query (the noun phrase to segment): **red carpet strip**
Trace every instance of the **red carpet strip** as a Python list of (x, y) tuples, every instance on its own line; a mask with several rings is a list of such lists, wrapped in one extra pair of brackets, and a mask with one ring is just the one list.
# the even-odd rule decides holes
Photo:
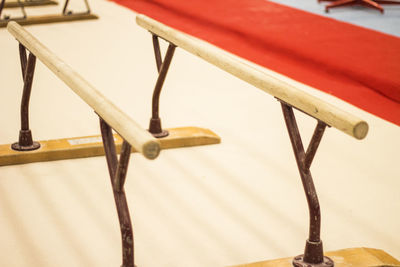
[(112, 0), (117, 3), (153, 18), (169, 26), (204, 40), (241, 57), (335, 96), (377, 116), (400, 126), (400, 38), (299, 10), (264, 0)]

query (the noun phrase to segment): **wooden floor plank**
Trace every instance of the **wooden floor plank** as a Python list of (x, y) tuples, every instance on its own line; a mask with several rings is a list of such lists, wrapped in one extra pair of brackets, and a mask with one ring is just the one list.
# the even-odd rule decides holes
[[(347, 249), (339, 250), (325, 253), (325, 255), (331, 258), (335, 263), (335, 267), (374, 267), (383, 266), (400, 267), (400, 262), (384, 251), (382, 250), (370, 248), (351, 248)], [(234, 267), (293, 267), (292, 263), (293, 257), (279, 259), (257, 262), (239, 265), (235, 265)]]

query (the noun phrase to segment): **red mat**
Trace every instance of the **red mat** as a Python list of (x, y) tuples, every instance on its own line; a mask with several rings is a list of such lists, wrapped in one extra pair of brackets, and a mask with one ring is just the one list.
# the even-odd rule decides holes
[(174, 28), (195, 36), (246, 59), (340, 98), (362, 109), (400, 126), (400, 38), (327, 18), (264, 0), (112, 0), (135, 11), (146, 15)]

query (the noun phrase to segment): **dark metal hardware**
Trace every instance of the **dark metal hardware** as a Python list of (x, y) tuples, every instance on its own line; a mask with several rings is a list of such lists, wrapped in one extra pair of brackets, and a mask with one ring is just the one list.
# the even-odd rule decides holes
[(131, 151), (131, 147), (129, 143), (124, 140), (122, 146), (119, 160), (118, 161), (112, 129), (101, 117), (100, 119), (100, 125), (104, 149), (108, 167), (115, 202), (119, 221), (122, 241), (122, 255), (123, 261), (121, 267), (134, 267), (134, 245), (133, 230), (130, 217), (129, 210), (124, 189), (124, 185), (126, 177)]
[(153, 47), (155, 56), (156, 63), (158, 72), (160, 72), (161, 67), (162, 63), (162, 58), (160, 48), (158, 36), (154, 34), (152, 34)]
[[(23, 2), (21, 0), (17, 0), (18, 5), (21, 9), (21, 11), (23, 15), (22, 17), (11, 17), (7, 15), (4, 16), (4, 19), (1, 19), (1, 17), (2, 11), (5, 5), (5, 0), (2, 0), (0, 4), (0, 22), (3, 21), (17, 20), (26, 19), (28, 18), (27, 14), (25, 10), (25, 6)], [(62, 14), (62, 15), (66, 16), (73, 15), (86, 14), (90, 14), (91, 10), (89, 4), (87, 0), (83, 0), (85, 4), (86, 8), (86, 11), (80, 12), (73, 12), (68, 10), (69, 0), (66, 0), (63, 7)]]
[(159, 101), (161, 90), (165, 80), (176, 46), (170, 42), (163, 62), (161, 56), (160, 47), (159, 45), (158, 36), (153, 34), (152, 37), (157, 67), (159, 74), (155, 87), (153, 94), (152, 103), (152, 116), (150, 122), (149, 128), (149, 132), (153, 134), (154, 137), (159, 138), (168, 136), (168, 131), (162, 129), (161, 124), (161, 120), (159, 117)]
[(84, 0), (85, 5), (86, 7), (86, 11), (77, 13), (77, 12), (68, 11), (67, 6), (68, 8), (69, 0), (66, 0), (63, 8), (62, 13), (64, 15), (81, 14), (90, 14), (91, 12), (89, 4), (87, 0)]
[(329, 267), (334, 266), (334, 262), (329, 258), (323, 256), (323, 246), (320, 237), (321, 220), (320, 207), (318, 198), (310, 171), (310, 167), (323, 135), (325, 129), (327, 125), (321, 121), (318, 122), (312, 138), (308, 147), (307, 152), (305, 152), (295, 117), (293, 110), (291, 106), (281, 101), (282, 109), (295, 156), (298, 168), (301, 178), (309, 209), (310, 224), (309, 227), (309, 236), (305, 248), (304, 254), (294, 258), (293, 265), (299, 267)]
[[(13, 18), (11, 19), (23, 19), (27, 18), (27, 13), (26, 15), (25, 7), (21, 0), (17, 0), (18, 7), (21, 8), (22, 16), (23, 17), (19, 17)], [(5, 6), (5, 0), (2, 0), (1, 4), (0, 2), (0, 22), (1, 20), (1, 16), (3, 9)], [(4, 20), (10, 20), (11, 18), (9, 15), (5, 15), (4, 18)]]
[(327, 125), (323, 122), (319, 121), (314, 131), (314, 133), (310, 142), (309, 146), (308, 146), (304, 161), (305, 168), (308, 169), (310, 168), (315, 155), (318, 148), (323, 135)]
[(18, 3), (21, 9), (22, 15), (23, 13), (23, 18), (26, 18), (27, 16), (25, 9), (25, 7), (21, 1), (22, 0), (17, 0)]
[(5, 5), (5, 0), (2, 0), (0, 4), (0, 20), (1, 18), (1, 14), (3, 9)]
[(26, 49), (22, 44), (19, 44), (19, 50), (21, 66), (23, 80), (24, 82), (23, 93), (21, 103), (21, 109), (20, 113), (21, 119), (21, 129), (19, 135), (19, 141), (11, 145), (12, 149), (19, 151), (26, 151), (38, 149), (41, 145), (37, 142), (34, 142), (32, 138), (32, 134), (29, 128), (29, 104), (34, 74), (35, 69), (36, 57), (30, 52), (27, 60)]

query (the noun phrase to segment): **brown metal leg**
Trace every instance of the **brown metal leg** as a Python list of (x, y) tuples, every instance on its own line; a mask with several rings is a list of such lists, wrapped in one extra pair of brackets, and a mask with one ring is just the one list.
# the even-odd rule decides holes
[(353, 5), (358, 3), (358, 0), (338, 0), (334, 2), (333, 3), (326, 6), (325, 8), (325, 12), (329, 12), (329, 9), (332, 8), (340, 6), (344, 6)]
[(324, 123), (320, 121), (318, 121), (318, 123), (316, 127), (313, 135), (307, 150), (304, 161), (305, 169), (309, 169), (311, 166), (312, 162), (317, 150), (325, 130), (327, 125)]
[(62, 14), (66, 15), (68, 12), (67, 11), (67, 7), (69, 3), (69, 0), (66, 0), (63, 7)]
[(19, 135), (19, 141), (11, 145), (12, 149), (19, 151), (26, 151), (38, 149), (41, 145), (37, 142), (33, 142), (31, 130), (29, 128), (29, 104), (34, 74), (35, 69), (36, 57), (30, 52), (28, 60), (26, 57), (26, 51), (25, 47), (21, 44), (19, 44), (20, 57), (22, 73), (24, 83), (20, 114), (21, 120), (21, 129)]
[(1, 0), (0, 5), (0, 19), (1, 21), (1, 17), (2, 11), (5, 5), (5, 0)]
[[(400, 2), (399, 1), (395, 1), (387, 0), (388, 1), (382, 0), (337, 0), (330, 4), (325, 7), (325, 11), (328, 12), (330, 8), (338, 7), (340, 6), (355, 5), (357, 4), (362, 5), (376, 9), (383, 13), (384, 11), (383, 7), (379, 4), (400, 4)], [(322, 0), (319, 0), (319, 1), (323, 1)], [(323, 0), (324, 1), (326, 1), (327, 0)]]
[(131, 150), (131, 145), (124, 140), (122, 146), (119, 162), (118, 160), (112, 130), (110, 126), (102, 119), (100, 117), (100, 125), (105, 153), (112, 187), (119, 220), (122, 242), (122, 257), (123, 261), (121, 267), (134, 267), (134, 247), (133, 230), (130, 217), (129, 210), (124, 189), (124, 184), (128, 167)]
[(27, 13), (26, 15), (25, 7), (21, 1), (22, 0), (17, 0), (17, 4), (18, 2), (20, 9), (21, 7), (21, 11), (23, 15), (23, 18), (27, 18)]
[(149, 132), (153, 134), (154, 137), (159, 138), (168, 136), (168, 131), (162, 130), (161, 124), (161, 120), (159, 117), (159, 101), (161, 90), (167, 74), (176, 47), (174, 44), (170, 43), (163, 62), (161, 59), (161, 54), (157, 35), (153, 35), (153, 45), (156, 59), (157, 67), (159, 74), (155, 87), (152, 100), (152, 116), (149, 127)]
[(67, 15), (86, 14), (90, 14), (91, 12), (89, 4), (87, 0), (84, 0), (85, 8), (86, 6), (86, 11), (80, 12), (73, 12), (68, 10), (69, 0), (66, 0), (63, 7), (62, 14), (63, 15)]
[(25, 7), (24, 3), (20, 0), (17, 0), (17, 1), (13, 3), (11, 7), (19, 7), (20, 8), (22, 13), (22, 17), (11, 18), (9, 15), (5, 15), (3, 20), (2, 18), (1, 20), (1, 15), (4, 8), (6, 7), (10, 7), (9, 5), (6, 5), (5, 0), (2, 0), (0, 4), (0, 22), (3, 21), (7, 22), (8, 21), (12, 19), (26, 19), (27, 17), (26, 10), (25, 12)]
[(361, 3), (366, 6), (371, 7), (378, 10), (382, 13), (384, 12), (384, 10), (382, 6), (375, 2), (371, 0), (362, 0), (362, 2)]
[(155, 56), (156, 63), (158, 72), (160, 72), (162, 63), (161, 51), (160, 50), (159, 40), (157, 35), (152, 34), (153, 47)]
[(333, 260), (323, 256), (323, 246), (320, 237), (321, 218), (319, 202), (311, 174), (309, 169), (323, 134), (326, 126), (323, 122), (319, 122), (315, 130), (309, 146), (306, 153), (305, 152), (292, 107), (283, 102), (281, 103), (285, 121), (294, 152), (306, 197), (309, 209), (310, 224), (309, 227), (309, 236), (306, 242), (305, 250), (304, 254), (294, 258), (293, 263), (294, 266), (303, 267), (323, 267), (334, 266)]
[(400, 1), (396, 1), (384, 0), (375, 0), (376, 3), (383, 4), (400, 4)]

